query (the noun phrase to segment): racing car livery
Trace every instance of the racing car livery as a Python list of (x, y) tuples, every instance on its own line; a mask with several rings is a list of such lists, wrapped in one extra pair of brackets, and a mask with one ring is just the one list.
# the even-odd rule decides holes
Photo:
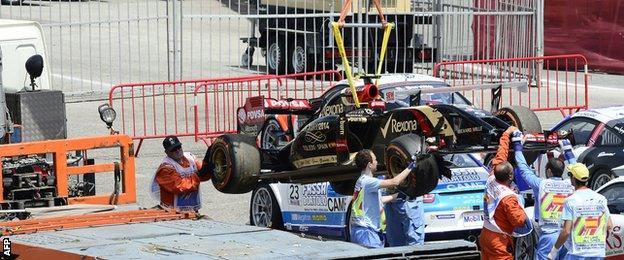
[[(349, 216), (352, 196), (341, 195), (335, 191), (329, 182), (311, 183), (313, 184), (279, 183), (263, 184), (254, 189), (250, 205), (250, 224), (263, 227), (267, 227), (305, 233), (311, 235), (347, 240), (349, 232)], [(483, 223), (483, 212), (481, 208), (488, 171), (479, 160), (470, 154), (459, 154), (455, 155), (446, 155), (445, 159), (454, 163), (451, 179), (443, 177), (433, 191), (422, 198), (424, 202), (426, 239), (430, 240), (462, 238), (474, 241), (479, 233)]]
[[(594, 191), (615, 177), (624, 175), (624, 106), (611, 107), (592, 109), (578, 112), (566, 118), (554, 126), (551, 131), (567, 137), (573, 145), (573, 150), (578, 162), (584, 163), (590, 171), (590, 176), (589, 185)], [(557, 149), (550, 154), (546, 155), (540, 160), (540, 174), (544, 174), (545, 165), (547, 161), (546, 156), (559, 156), (561, 152)]]
[[(466, 87), (451, 87), (439, 79), (422, 75), (403, 74), (382, 76), (378, 80), (379, 87), (372, 83), (373, 78), (364, 77), (359, 80), (353, 93), (344, 81), (329, 89), (318, 98), (309, 100), (297, 99), (275, 100), (261, 96), (248, 98), (245, 105), (237, 110), (239, 134), (224, 135), (217, 138), (208, 150), (205, 160), (215, 164), (213, 183), (219, 191), (227, 193), (244, 193), (253, 190), (261, 180), (272, 182), (281, 181), (304, 183), (330, 182), (337, 193), (350, 195), (359, 172), (353, 165), (353, 155), (363, 149), (371, 149), (380, 161), (380, 170), (385, 170), (388, 177), (392, 177), (404, 169), (413, 156), (417, 154), (418, 168), (398, 189), (412, 198), (430, 193), (437, 185), (441, 175), (451, 179), (451, 163), (442, 157), (447, 154), (495, 151), (500, 135), (513, 123), (523, 131), (538, 132), (542, 129), (535, 114), (525, 107), (511, 107), (499, 109), (495, 114), (474, 108), (458, 91)], [(530, 141), (525, 146), (526, 153), (535, 153)], [(357, 107), (355, 100), (361, 101), (361, 106)]]

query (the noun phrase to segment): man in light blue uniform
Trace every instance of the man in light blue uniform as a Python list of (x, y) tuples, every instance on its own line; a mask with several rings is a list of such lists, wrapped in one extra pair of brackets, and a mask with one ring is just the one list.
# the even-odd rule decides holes
[(389, 246), (423, 245), (425, 236), (424, 227), (424, 211), (422, 197), (418, 197), (412, 201), (408, 201), (404, 193), (398, 193), (397, 200), (386, 203), (384, 207), (384, 211), (386, 215), (386, 237)]
[(352, 242), (371, 248), (379, 248), (384, 246), (383, 234), (385, 227), (385, 215), (383, 211), (383, 204), (396, 199), (398, 194), (382, 196), (380, 188), (393, 188), (399, 185), (410, 173), (416, 166), (415, 162), (410, 163), (406, 169), (391, 179), (381, 180), (373, 177), (373, 173), (377, 168), (377, 162), (376, 157), (371, 150), (366, 149), (357, 153), (355, 157), (355, 164), (361, 171), (361, 175), (356, 182), (352, 201), (350, 225), (350, 237)]
[[(589, 171), (585, 165), (581, 163), (566, 166), (570, 176), (570, 181), (575, 188), (575, 192), (565, 200), (563, 213), (562, 217), (563, 223), (559, 236), (554, 246), (548, 256), (548, 259), (553, 259), (557, 256), (564, 259), (604, 259), (606, 252), (606, 236), (607, 230), (611, 230), (613, 225), (607, 205), (607, 201), (605, 197), (586, 187), (589, 176)], [(565, 247), (561, 247), (565, 242)]]
[[(529, 167), (522, 152), (522, 133), (515, 130), (512, 134), (512, 142), (515, 153), (515, 159), (522, 179), (532, 188), (535, 198), (534, 217), (540, 228), (539, 239), (535, 249), (535, 259), (546, 259), (556, 240), (559, 235), (559, 232), (564, 199), (573, 193), (574, 189), (570, 182), (561, 178), (565, 166), (563, 160), (555, 158), (549, 159), (546, 168), (546, 175), (547, 179), (543, 179), (537, 176)], [(561, 143), (563, 150), (565, 143)]]

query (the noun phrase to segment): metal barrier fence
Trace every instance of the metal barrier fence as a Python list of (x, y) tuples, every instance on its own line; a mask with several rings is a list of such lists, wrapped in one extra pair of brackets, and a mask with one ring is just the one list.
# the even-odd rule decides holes
[[(284, 74), (335, 69), (340, 67), (338, 54), (326, 23), (337, 19), (343, 1), (321, 0), (310, 1), (290, 0), (165, 0), (110, 0), (70, 1), (27, 0), (0, 6), (0, 18), (34, 20), (40, 22), (44, 29), (52, 79), (51, 88), (62, 90), (67, 94), (106, 93), (113, 85), (125, 82), (170, 81), (193, 78), (235, 77), (252, 74)], [(391, 38), (385, 68), (389, 72), (413, 71), (429, 75), (435, 62), (474, 59), (512, 58), (538, 56), (542, 48), (540, 34), (541, 0), (389, 0), (381, 2), (389, 19), (398, 25)], [(343, 32), (351, 62), (364, 69), (378, 60), (381, 32), (368, 28)], [(372, 10), (368, 15), (361, 15), (369, 1), (355, 0), (353, 4), (356, 12), (347, 18), (351, 21), (371, 22), (376, 15)]]
[[(243, 106), (247, 97), (258, 96), (264, 96), (270, 98), (297, 98), (301, 99), (318, 97), (322, 92), (342, 79), (341, 74), (337, 71), (322, 71), (268, 77), (253, 82), (234, 78), (230, 80), (217, 81), (206, 83), (195, 88), (194, 95), (197, 101), (193, 108), (195, 127), (195, 141), (202, 140), (208, 145), (213, 138), (225, 133), (235, 133), (237, 129), (237, 108)], [(308, 77), (319, 78), (318, 80), (309, 80)], [(271, 84), (271, 80), (276, 80), (275, 84)], [(296, 80), (303, 77), (307, 79), (301, 80)]]
[[(434, 75), (442, 78), (451, 85), (469, 85), (481, 83), (527, 81), (529, 86), (528, 92), (524, 93), (514, 90), (503, 91), (501, 98), (501, 105), (523, 105), (535, 111), (559, 111), (564, 116), (580, 109), (588, 109), (588, 78), (587, 59), (581, 55), (575, 54), (567, 55), (503, 59), (444, 62), (436, 64), (433, 71)], [(490, 91), (481, 90), (464, 93), (477, 107), (488, 109), (493, 96)]]
[(109, 104), (117, 110), (120, 132), (129, 135), (135, 140), (139, 141), (136, 150), (137, 155), (145, 139), (162, 138), (169, 135), (181, 136), (194, 136), (197, 140), (206, 140), (219, 134), (236, 131), (236, 108), (245, 102), (246, 97), (250, 96), (263, 95), (273, 97), (310, 98), (318, 95), (325, 89), (341, 79), (341, 74), (337, 71), (321, 71), (298, 74), (286, 75), (254, 75), (230, 78), (219, 78), (183, 81), (159, 82), (151, 82), (119, 85), (112, 87), (109, 93)]

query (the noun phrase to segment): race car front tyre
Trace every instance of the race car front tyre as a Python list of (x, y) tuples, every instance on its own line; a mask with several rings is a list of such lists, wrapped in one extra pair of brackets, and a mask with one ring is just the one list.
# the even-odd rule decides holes
[(403, 171), (412, 160), (412, 155), (417, 155), (418, 168), (410, 176), (397, 187), (398, 190), (413, 198), (427, 194), (433, 190), (437, 185), (441, 170), (434, 154), (423, 154), (423, 145), (421, 137), (414, 134), (407, 134), (394, 139), (390, 142), (385, 151), (385, 162), (387, 173), (387, 178), (391, 178)]
[[(543, 130), (541, 124), (537, 115), (533, 111), (526, 107), (520, 106), (510, 106), (502, 108), (496, 112), (496, 117), (504, 121), (510, 125), (517, 127), (521, 131), (527, 133), (541, 133)], [(523, 153), (528, 164), (531, 164), (539, 157), (540, 153), (539, 151), (534, 151), (530, 152), (526, 151)], [(510, 158), (514, 158), (512, 149), (510, 149)]]
[(250, 206), (250, 224), (256, 226), (277, 229), (283, 229), (283, 221), (280, 208), (273, 192), (269, 185), (264, 184), (259, 186), (253, 191)]
[(215, 139), (209, 150), (209, 158), (214, 165), (214, 174), (212, 180), (213, 184), (217, 190), (224, 193), (237, 194), (245, 193), (253, 190), (257, 184), (258, 178), (255, 174), (259, 173), (261, 166), (261, 159), (260, 154), (256, 146), (255, 138), (251, 136), (235, 134), (226, 134)]

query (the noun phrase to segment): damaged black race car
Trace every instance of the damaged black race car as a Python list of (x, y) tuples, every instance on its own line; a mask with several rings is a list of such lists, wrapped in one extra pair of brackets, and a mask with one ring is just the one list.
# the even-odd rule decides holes
[[(402, 171), (415, 155), (418, 162), (418, 168), (398, 189), (412, 197), (421, 196), (432, 191), (442, 176), (450, 177), (450, 163), (443, 159), (444, 154), (487, 152), (495, 151), (501, 134), (512, 124), (524, 132), (541, 133), (541, 126), (536, 115), (527, 108), (518, 106), (496, 109), (495, 114), (474, 108), (459, 91), (474, 89), (491, 89), (493, 93), (500, 93), (505, 84), (486, 84), (479, 86), (467, 86), (451, 87), (440, 79), (417, 74), (392, 74), (379, 77), (361, 77), (352, 89), (346, 82), (340, 82), (315, 99), (295, 99), (277, 100), (260, 96), (248, 98), (244, 106), (238, 109), (238, 133), (223, 135), (215, 139), (206, 154), (205, 161), (214, 165), (213, 183), (217, 190), (226, 193), (245, 193), (254, 189), (260, 181), (275, 181), (305, 183), (329, 181), (337, 192), (343, 194), (352, 194), (354, 183), (359, 174), (353, 163), (354, 154), (363, 149), (372, 149), (379, 161), (379, 173), (386, 173), (389, 178)], [(550, 142), (528, 140), (525, 144), (526, 159), (532, 162)], [(495, 96), (492, 107), (497, 108), (500, 95)], [(526, 82), (514, 84), (526, 87)]]

